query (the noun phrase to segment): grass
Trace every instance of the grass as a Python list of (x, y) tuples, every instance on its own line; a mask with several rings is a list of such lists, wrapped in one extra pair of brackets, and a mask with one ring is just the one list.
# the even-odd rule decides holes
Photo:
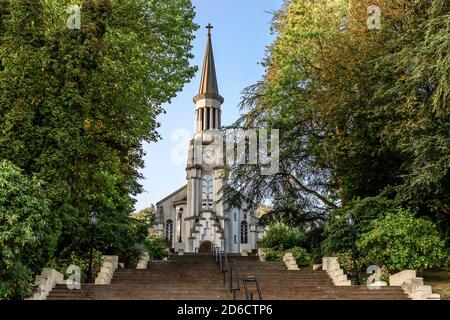
[(432, 286), (433, 293), (441, 294), (441, 300), (450, 300), (450, 271), (427, 271), (420, 275), (420, 276), (424, 278), (424, 284)]

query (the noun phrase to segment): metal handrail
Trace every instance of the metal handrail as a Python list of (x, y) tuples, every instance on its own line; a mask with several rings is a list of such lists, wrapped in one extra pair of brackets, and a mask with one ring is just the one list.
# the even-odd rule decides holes
[[(233, 295), (233, 300), (236, 300), (236, 292), (239, 291), (240, 291), (240, 279), (239, 270), (236, 263), (236, 259), (234, 259), (233, 258), (232, 263), (230, 266), (228, 281), (229, 279), (229, 289), (230, 291)], [(236, 287), (233, 287), (233, 270), (235, 271), (236, 277)]]
[[(236, 292), (241, 290), (240, 282), (242, 281), (244, 286), (245, 292), (246, 300), (253, 300), (253, 292), (249, 288), (247, 284), (250, 283), (254, 283), (255, 285), (259, 300), (263, 300), (259, 280), (253, 275), (248, 275), (241, 277), (237, 263), (236, 259), (232, 259), (230, 264), (227, 253), (224, 251), (221, 252), (219, 247), (215, 247), (213, 254), (219, 267), (219, 271), (222, 273), (223, 277), (224, 284), (225, 286), (228, 279), (228, 287), (230, 291), (233, 295), (233, 299), (236, 300)], [(234, 276), (236, 277), (236, 281), (233, 280)], [(236, 283), (236, 286), (233, 284)]]
[(212, 250), (212, 254), (216, 261), (217, 263), (219, 258), (218, 256), (219, 248), (215, 246), (214, 246)]
[(229, 267), (228, 258), (226, 253), (225, 251), (221, 253), (223, 253), (224, 257), (222, 260), (221, 272), (222, 272), (223, 276), (224, 286), (226, 283), (226, 278), (225, 273), (228, 273), (229, 275)]
[(260, 286), (259, 281), (255, 276), (245, 276), (243, 279), (244, 288), (245, 290), (246, 300), (253, 300), (253, 292), (249, 291), (248, 286), (247, 288), (247, 283), (255, 283), (258, 295), (259, 300), (263, 300)]
[(240, 290), (240, 278), (241, 280), (239, 270), (237, 266), (236, 260), (233, 261), (235, 262), (233, 262), (236, 273), (237, 282), (237, 286), (236, 289), (239, 290)]

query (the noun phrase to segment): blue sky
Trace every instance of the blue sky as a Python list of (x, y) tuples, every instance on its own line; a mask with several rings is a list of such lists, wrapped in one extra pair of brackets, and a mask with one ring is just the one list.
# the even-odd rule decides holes
[(214, 26), (212, 37), (219, 88), (221, 94), (225, 99), (222, 109), (222, 125), (232, 124), (240, 115), (238, 106), (243, 89), (259, 80), (265, 70), (257, 63), (262, 61), (267, 46), (274, 40), (274, 36), (270, 34), (271, 12), (279, 9), (282, 5), (283, 0), (193, 0), (197, 15), (195, 20), (201, 27), (196, 33), (196, 38), (193, 43), (193, 53), (195, 57), (191, 63), (200, 67), (197, 74), (184, 88), (171, 103), (164, 106), (166, 114), (159, 116), (157, 121), (161, 123), (159, 130), (162, 140), (151, 144), (145, 144), (144, 148), (147, 153), (145, 159), (145, 168), (141, 171), (145, 178), (140, 181), (146, 191), (136, 197), (137, 201), (134, 209), (139, 210), (150, 206), (185, 184), (186, 180), (185, 170), (188, 142), (193, 133), (195, 108), (192, 99), (198, 92), (200, 74), (207, 34), (206, 26), (209, 22)]

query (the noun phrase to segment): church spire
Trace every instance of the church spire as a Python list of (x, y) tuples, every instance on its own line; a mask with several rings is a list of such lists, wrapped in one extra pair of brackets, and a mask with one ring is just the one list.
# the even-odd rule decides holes
[(210, 98), (215, 99), (223, 103), (224, 100), (222, 96), (220, 96), (217, 82), (217, 78), (214, 60), (214, 58), (211, 37), (211, 29), (213, 28), (210, 23), (206, 28), (208, 29), (208, 36), (202, 71), (200, 86), (198, 95), (193, 98), (195, 103), (199, 100), (203, 98)]

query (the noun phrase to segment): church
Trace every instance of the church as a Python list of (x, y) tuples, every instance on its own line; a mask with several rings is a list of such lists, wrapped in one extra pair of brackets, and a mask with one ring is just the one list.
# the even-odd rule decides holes
[(193, 99), (195, 106), (195, 129), (193, 138), (190, 142), (186, 170), (186, 184), (156, 203), (156, 214), (151, 228), (165, 238), (168, 246), (173, 252), (183, 252), (190, 253), (211, 251), (214, 246), (229, 253), (251, 253), (257, 251), (257, 242), (264, 232), (264, 228), (258, 224), (258, 219), (256, 212), (249, 210), (244, 201), (238, 206), (229, 204), (222, 197), (223, 186), (225, 182), (223, 178), (223, 149), (221, 127), (221, 109), (224, 99), (219, 93), (211, 37), (212, 25), (207, 25), (208, 35), (201, 77), (199, 92)]

